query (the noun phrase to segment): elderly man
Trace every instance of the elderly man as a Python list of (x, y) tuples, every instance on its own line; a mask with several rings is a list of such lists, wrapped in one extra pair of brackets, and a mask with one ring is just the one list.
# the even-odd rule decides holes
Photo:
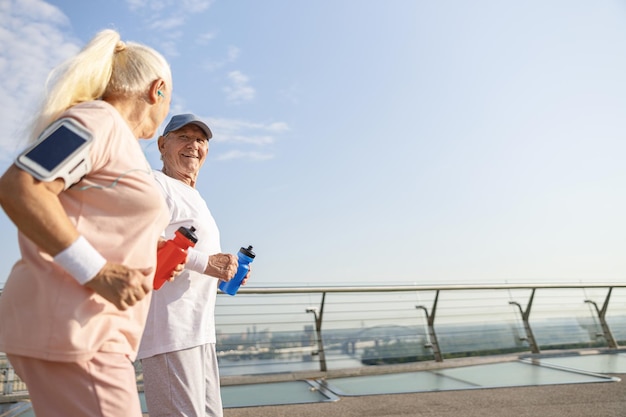
[(181, 114), (172, 117), (158, 143), (163, 163), (163, 170), (154, 172), (157, 181), (161, 187), (169, 209), (170, 220), (165, 237), (170, 238), (180, 226), (195, 227), (198, 241), (195, 247), (190, 249), (184, 271), (153, 294), (147, 323), (138, 355), (143, 367), (145, 396), (150, 416), (200, 416), (221, 417), (223, 413), (220, 392), (219, 373), (215, 346), (216, 342), (214, 312), (218, 280), (229, 281), (234, 275), (238, 266), (236, 255), (221, 253), (219, 230), (206, 203), (195, 187), (199, 172), (207, 156), (212, 133), (206, 123), (193, 114)]

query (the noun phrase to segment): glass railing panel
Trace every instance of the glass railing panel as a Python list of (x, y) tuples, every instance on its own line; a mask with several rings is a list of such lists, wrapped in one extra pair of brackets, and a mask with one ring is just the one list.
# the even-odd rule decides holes
[[(608, 343), (596, 307), (603, 308), (610, 286), (584, 287), (578, 285), (561, 287), (524, 285), (520, 286), (498, 285), (494, 287), (478, 286), (404, 287), (286, 288), (280, 290), (244, 288), (235, 296), (219, 295), (216, 308), (217, 346), (222, 376), (267, 375), (301, 372), (321, 373), (323, 362), (327, 371), (370, 367), (380, 365), (435, 361), (434, 346), (437, 341), (443, 360), (455, 357), (494, 355), (504, 353), (531, 353), (522, 312), (530, 309), (529, 322), (534, 337), (542, 352), (558, 349), (597, 348), (607, 347)], [(606, 315), (606, 321), (615, 339), (626, 345), (626, 287), (613, 287)], [(9, 383), (8, 367), (0, 365), (0, 386), (12, 393), (25, 389), (16, 377)], [(434, 329), (429, 328), (429, 319), (434, 322)]]
[[(607, 311), (607, 317), (606, 319), (609, 326), (614, 337), (620, 345), (626, 345), (626, 288), (614, 288), (612, 292)], [(599, 306), (602, 306), (603, 298), (598, 297), (598, 302)]]

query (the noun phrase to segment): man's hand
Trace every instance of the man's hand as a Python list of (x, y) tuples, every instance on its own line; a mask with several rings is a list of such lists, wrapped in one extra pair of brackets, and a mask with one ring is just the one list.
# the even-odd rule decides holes
[(237, 257), (231, 254), (226, 254), (221, 253), (209, 256), (209, 260), (205, 272), (205, 274), (218, 278), (224, 281), (228, 281), (234, 277), (238, 267)]
[[(181, 273), (182, 273), (185, 268), (185, 267), (187, 260), (183, 261), (183, 262), (175, 266), (175, 267), (172, 271), (169, 278), (168, 277), (167, 282), (171, 282)], [(159, 240), (157, 243), (157, 252), (158, 254), (158, 250), (165, 246), (166, 242), (168, 241), (162, 238), (159, 238)]]
[(140, 270), (132, 269), (120, 264), (107, 263), (99, 272), (96, 276), (85, 284), (85, 287), (89, 288), (104, 298), (112, 303), (120, 310), (124, 310), (134, 305), (145, 297), (152, 288), (147, 277), (151, 274), (151, 269)]

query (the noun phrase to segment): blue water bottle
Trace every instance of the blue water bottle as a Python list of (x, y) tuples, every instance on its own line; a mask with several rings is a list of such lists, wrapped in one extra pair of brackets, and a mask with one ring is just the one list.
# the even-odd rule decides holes
[(238, 253), (238, 268), (236, 273), (230, 281), (221, 281), (219, 285), (220, 290), (225, 293), (234, 296), (237, 292), (243, 280), (247, 274), (250, 268), (249, 265), (254, 259), (256, 255), (252, 251), (253, 246), (248, 246), (248, 248), (241, 247)]

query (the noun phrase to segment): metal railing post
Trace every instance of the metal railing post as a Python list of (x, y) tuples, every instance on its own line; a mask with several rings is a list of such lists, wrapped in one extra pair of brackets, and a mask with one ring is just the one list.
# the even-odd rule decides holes
[(604, 302), (603, 307), (599, 310), (597, 303), (586, 298), (585, 302), (593, 305), (598, 315), (601, 326), (605, 340), (607, 341), (608, 347), (613, 348), (618, 348), (618, 345), (612, 334), (612, 333), (606, 321), (606, 315), (608, 308), (608, 306), (613, 287), (609, 287), (609, 290)]
[(431, 347), (433, 350), (434, 357), (436, 362), (442, 362), (443, 359), (434, 327), (434, 323), (439, 294), (439, 290), (437, 290), (430, 315), (426, 307), (419, 305), (416, 306), (416, 309), (420, 309), (424, 311), (427, 321), (430, 341)]
[(322, 337), (322, 325), (323, 313), (325, 302), (325, 298), (326, 294), (325, 291), (322, 295), (321, 306), (320, 304), (319, 315), (317, 308), (307, 308), (305, 312), (314, 314), (316, 336), (318, 349), (316, 353), (319, 357), (320, 369), (323, 373), (327, 371), (327, 367), (324, 349), (324, 345)]
[(7, 367), (3, 369), (4, 376), (4, 380), (3, 395), (11, 395), (13, 392), (13, 388), (15, 377), (15, 373), (13, 368), (10, 364)]
[(531, 294), (528, 304), (525, 311), (519, 303), (514, 301), (510, 301), (509, 304), (517, 306), (521, 314), (526, 334), (526, 338), (530, 346), (532, 353), (539, 354), (540, 350), (538, 344), (537, 344), (529, 322), (529, 317), (536, 289), (537, 288), (533, 288)]

